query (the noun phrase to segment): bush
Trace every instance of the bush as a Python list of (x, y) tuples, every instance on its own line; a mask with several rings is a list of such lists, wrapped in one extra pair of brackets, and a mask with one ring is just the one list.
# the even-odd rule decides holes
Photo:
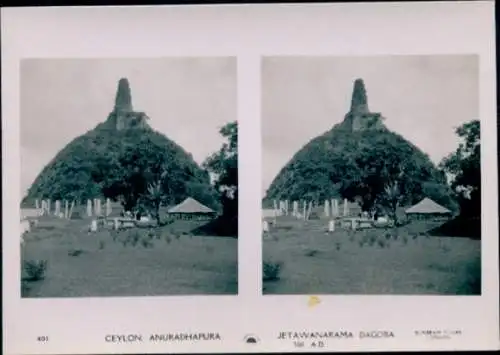
[(144, 248), (151, 248), (155, 245), (148, 239), (144, 238), (145, 239), (141, 239), (141, 243)]
[(24, 280), (22, 280), (21, 285), (21, 297), (26, 297), (28, 296), (31, 289), (31, 285), (30, 287), (29, 283)]
[(150, 240), (154, 238), (155, 238), (155, 233), (153, 229), (149, 229), (147, 235), (147, 236)]
[(305, 255), (311, 257), (315, 256), (318, 252), (318, 250), (310, 250), (306, 252)]
[(355, 232), (353, 230), (349, 230), (348, 232), (349, 240), (350, 242), (354, 242), (355, 240)]
[(112, 237), (113, 242), (117, 242), (116, 241), (119, 236), (119, 231), (116, 231), (114, 230), (110, 232), (110, 233)]
[(136, 230), (135, 231), (131, 231), (131, 233), (129, 235), (129, 239), (130, 243), (132, 246), (136, 246), (139, 241), (141, 238), (141, 237), (140, 233)]
[(368, 242), (369, 246), (373, 246), (376, 242), (377, 241), (377, 237), (373, 234), (370, 234), (368, 237)]
[(68, 255), (71, 256), (78, 256), (83, 253), (83, 250), (79, 249), (72, 249), (68, 251)]
[(279, 275), (282, 267), (282, 263), (280, 262), (264, 262), (263, 265), (263, 281), (272, 281), (279, 280)]
[(38, 261), (34, 260), (27, 260), (29, 261), (24, 261), (24, 265), (23, 266), (25, 271), (27, 275), (26, 280), (29, 281), (37, 281), (41, 280), (45, 278), (45, 273), (47, 268), (47, 264), (48, 264), (47, 260), (42, 260)]

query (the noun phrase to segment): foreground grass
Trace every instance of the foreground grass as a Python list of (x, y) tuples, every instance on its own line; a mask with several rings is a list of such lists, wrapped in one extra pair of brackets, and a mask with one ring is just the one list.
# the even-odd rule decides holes
[(480, 241), (463, 238), (430, 237), (423, 234), (430, 227), (419, 223), (388, 231), (376, 229), (365, 231), (350, 232), (338, 229), (333, 233), (325, 233), (326, 225), (325, 221), (309, 221), (305, 222), (287, 219), (278, 222), (277, 226), (264, 236), (263, 247), (264, 264), (281, 264), (279, 274), (264, 280), (264, 294), (430, 294), (467, 295), (480, 294), (481, 274)]
[(22, 261), (47, 260), (47, 265), (44, 278), (32, 281), (24, 268), (22, 274), (22, 291), (24, 297), (76, 297), (198, 295), (237, 294), (237, 238), (199, 237), (190, 235), (188, 231), (196, 227), (196, 222), (180, 221), (166, 227), (147, 229), (138, 228), (118, 232), (107, 230), (101, 230), (97, 233), (87, 233), (88, 221), (69, 221), (53, 219), (41, 220), (38, 227), (25, 236), (25, 242), (22, 248)]

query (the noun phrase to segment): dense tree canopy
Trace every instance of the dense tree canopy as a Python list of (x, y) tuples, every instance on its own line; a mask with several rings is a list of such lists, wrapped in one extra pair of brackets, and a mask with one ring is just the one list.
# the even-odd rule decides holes
[(151, 203), (151, 187), (157, 188), (156, 201), (165, 204), (177, 203), (189, 196), (217, 210), (220, 206), (216, 190), (210, 183), (208, 173), (199, 167), (190, 155), (175, 143), (161, 134), (150, 129), (130, 129), (117, 131), (113, 123), (109, 120), (85, 134), (75, 139), (59, 152), (55, 157), (42, 171), (32, 185), (25, 200), (32, 200), (38, 198), (67, 199), (81, 201), (97, 197), (108, 197), (121, 203), (127, 211)]
[(230, 122), (220, 129), (220, 133), (226, 140), (219, 151), (210, 156), (204, 163), (204, 167), (214, 175), (215, 179), (215, 185), (222, 195), (223, 207), (223, 211), (224, 215), (237, 216), (238, 210), (238, 127), (237, 122)]
[(464, 124), (456, 129), (456, 134), (460, 137), (461, 141), (457, 150), (444, 159), (440, 165), (445, 172), (451, 177), (451, 186), (456, 192), (459, 198), (460, 208), (461, 214), (468, 217), (481, 216), (481, 156), (480, 152), (481, 148), (480, 141), (480, 123), (477, 119), (472, 121)]
[(217, 219), (200, 228), (195, 232), (210, 235), (238, 237), (238, 127), (237, 122), (231, 122), (221, 128), (220, 134), (226, 139), (219, 151), (216, 152), (205, 161), (204, 166), (213, 176), (215, 181), (215, 185), (220, 193), (223, 206), (223, 213)]
[(370, 130), (350, 131), (340, 124), (324, 134), (312, 140), (303, 147), (280, 172), (271, 185), (267, 193), (266, 199), (311, 199), (320, 201), (334, 197), (347, 198), (352, 201), (357, 200), (362, 206), (363, 210), (370, 211), (381, 208), (393, 213), (397, 206), (412, 204), (427, 196), (451, 208), (455, 208), (452, 192), (446, 184), (445, 177), (432, 163), (426, 154), (399, 135), (385, 129), (377, 131)]

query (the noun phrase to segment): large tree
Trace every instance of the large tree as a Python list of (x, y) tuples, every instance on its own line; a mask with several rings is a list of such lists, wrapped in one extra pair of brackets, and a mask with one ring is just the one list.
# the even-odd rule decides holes
[[(198, 199), (212, 207), (217, 208), (215, 189), (209, 184), (208, 173), (200, 169), (191, 161), (182, 158), (180, 152), (165, 147), (163, 140), (155, 136), (149, 135), (140, 137), (135, 144), (123, 147), (114, 155), (108, 157), (100, 169), (94, 173), (96, 180), (100, 182), (104, 196), (121, 202), (125, 210), (130, 211), (134, 210), (151, 212), (155, 219), (160, 222), (159, 210), (162, 205), (177, 203), (188, 196)], [(200, 191), (204, 192), (200, 199)], [(191, 186), (199, 187), (195, 190)]]
[(238, 126), (237, 122), (232, 122), (227, 124), (220, 129), (220, 133), (225, 139), (225, 141), (219, 150), (207, 158), (203, 165), (212, 175), (216, 189), (218, 190), (221, 196), (222, 208), (222, 215), (214, 227), (219, 233), (228, 235), (237, 234), (238, 220)]
[(223, 214), (231, 216), (237, 215), (238, 211), (238, 127), (237, 122), (230, 122), (220, 129), (220, 134), (226, 139), (219, 151), (213, 154), (205, 161), (204, 166), (207, 170), (213, 174), (215, 185), (217, 189), (222, 194), (223, 208)]
[(383, 208), (392, 215), (395, 215), (396, 210), (399, 206), (412, 203), (422, 197), (423, 183), (433, 179), (434, 167), (426, 158), (411, 145), (405, 142), (399, 136), (383, 134), (367, 137), (364, 145), (358, 147), (357, 151), (351, 156), (347, 156), (344, 160), (344, 167), (341, 193), (343, 197), (353, 200), (359, 200), (364, 211), (372, 211), (378, 208)]
[(476, 119), (460, 126), (456, 129), (456, 133), (461, 141), (458, 148), (441, 162), (440, 167), (447, 173), (450, 178), (452, 187), (459, 197), (460, 210), (461, 216), (472, 217), (476, 217), (481, 215), (481, 166), (480, 151), (481, 147), (480, 142), (480, 122)]

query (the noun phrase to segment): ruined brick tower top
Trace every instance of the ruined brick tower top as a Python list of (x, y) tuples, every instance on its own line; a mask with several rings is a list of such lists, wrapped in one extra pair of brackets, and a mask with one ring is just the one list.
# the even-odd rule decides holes
[(382, 123), (383, 116), (379, 113), (374, 113), (369, 111), (367, 94), (363, 79), (358, 78), (354, 82), (353, 91), (351, 101), (351, 106), (349, 112), (345, 115), (344, 123), (349, 127), (351, 131), (372, 130), (382, 129), (386, 127)]
[(130, 86), (129, 82), (127, 78), (121, 78), (118, 83), (113, 111), (109, 114), (117, 130), (137, 128), (145, 128), (149, 127), (146, 121), (148, 118), (144, 112), (137, 112), (133, 110)]
[(118, 83), (117, 91), (116, 93), (114, 111), (127, 112), (131, 112), (133, 111), (131, 95), (130, 86), (127, 78), (121, 78)]
[(364, 113), (369, 113), (367, 98), (366, 91), (364, 83), (362, 79), (355, 79), (354, 86), (352, 95), (350, 112), (353, 113), (363, 114)]

